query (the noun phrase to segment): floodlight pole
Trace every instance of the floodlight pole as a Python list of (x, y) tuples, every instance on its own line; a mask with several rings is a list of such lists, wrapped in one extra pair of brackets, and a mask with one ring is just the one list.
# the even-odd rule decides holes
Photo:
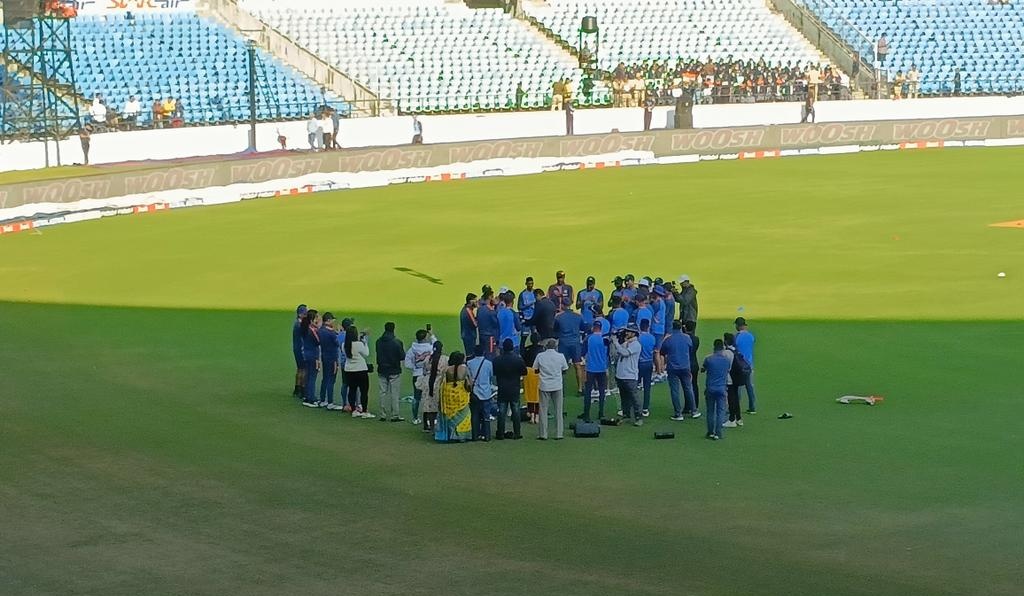
[(249, 112), (249, 122), (250, 126), (248, 152), (257, 152), (256, 139), (257, 107), (256, 100), (256, 41), (249, 39), (246, 45), (247, 49), (249, 84), (248, 92)]

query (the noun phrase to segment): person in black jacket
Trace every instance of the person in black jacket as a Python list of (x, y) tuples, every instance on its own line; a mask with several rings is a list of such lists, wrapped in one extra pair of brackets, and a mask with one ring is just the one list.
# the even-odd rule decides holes
[(400, 384), (402, 368), (405, 352), (403, 344), (395, 335), (395, 322), (386, 322), (382, 336), (376, 342), (377, 371), (379, 379), (381, 421), (399, 422), (403, 420), (399, 415)]
[(700, 393), (698, 379), (699, 368), (697, 354), (700, 344), (700, 339), (695, 333), (696, 324), (693, 320), (684, 322), (684, 333), (690, 337), (691, 341), (691, 351), (690, 358), (692, 377), (692, 383), (694, 395), (695, 410), (699, 412), (699, 399)]
[(522, 438), (521, 431), (520, 400), (520, 381), (527, 372), (525, 361), (520, 355), (516, 353), (513, 341), (507, 337), (502, 344), (502, 353), (493, 360), (493, 368), (497, 386), (497, 398), (499, 409), (496, 440), (503, 440), (505, 436), (505, 421), (507, 413), (511, 411), (513, 431), (513, 438), (517, 440)]
[(534, 306), (534, 316), (525, 323), (530, 326), (534, 327), (542, 339), (556, 339), (557, 335), (554, 328), (555, 316), (557, 308), (555, 304), (551, 299), (547, 297), (543, 290), (538, 289), (534, 291), (537, 300)]

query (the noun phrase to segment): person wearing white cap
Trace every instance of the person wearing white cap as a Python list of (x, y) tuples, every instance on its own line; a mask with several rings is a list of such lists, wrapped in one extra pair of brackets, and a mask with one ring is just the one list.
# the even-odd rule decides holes
[[(679, 277), (680, 288), (676, 296), (676, 301), (679, 314), (679, 320), (685, 324), (688, 321), (692, 321), (696, 324), (698, 315), (697, 290), (692, 284), (689, 276), (684, 274)], [(695, 330), (697, 325), (694, 325)]]

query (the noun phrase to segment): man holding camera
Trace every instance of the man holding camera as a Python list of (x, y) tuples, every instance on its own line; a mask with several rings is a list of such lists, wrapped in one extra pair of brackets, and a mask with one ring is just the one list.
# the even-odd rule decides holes
[(616, 375), (616, 383), (620, 393), (623, 415), (624, 419), (632, 417), (634, 426), (643, 426), (642, 405), (637, 398), (637, 388), (639, 376), (639, 359), (642, 347), (638, 341), (639, 332), (633, 324), (615, 336), (612, 345), (617, 358)]

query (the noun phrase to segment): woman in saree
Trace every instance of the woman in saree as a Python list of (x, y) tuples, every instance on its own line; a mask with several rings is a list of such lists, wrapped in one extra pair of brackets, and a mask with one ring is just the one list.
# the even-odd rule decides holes
[(435, 440), (441, 442), (461, 442), (471, 440), (472, 436), (472, 429), (470, 409), (470, 391), (466, 381), (472, 382), (468, 377), (464, 354), (455, 351), (449, 357), (440, 396), (437, 423), (435, 429)]

